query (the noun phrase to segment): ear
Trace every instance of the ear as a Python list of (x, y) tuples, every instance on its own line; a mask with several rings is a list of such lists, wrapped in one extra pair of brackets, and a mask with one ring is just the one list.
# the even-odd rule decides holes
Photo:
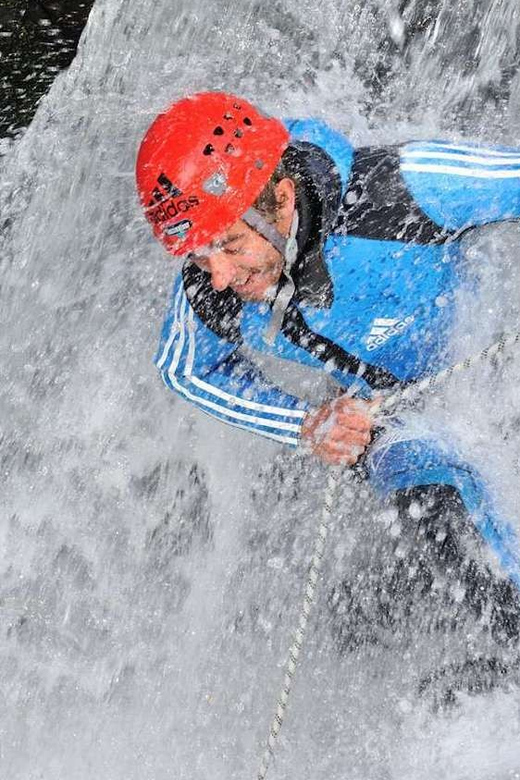
[(280, 229), (283, 231), (286, 222), (288, 230), (295, 208), (295, 185), (292, 179), (287, 177), (282, 179), (275, 185), (276, 198), (277, 202), (281, 204), (278, 210), (278, 218), (277, 220), (280, 224)]

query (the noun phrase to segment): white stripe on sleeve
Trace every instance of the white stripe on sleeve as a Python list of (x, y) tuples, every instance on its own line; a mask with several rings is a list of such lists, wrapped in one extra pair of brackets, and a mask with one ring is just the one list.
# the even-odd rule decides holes
[(515, 170), (499, 169), (493, 170), (474, 168), (468, 168), (444, 165), (426, 164), (402, 163), (400, 167), (402, 171), (418, 172), (439, 174), (456, 175), (465, 177), (476, 178), (500, 179), (511, 178), (513, 179), (520, 178), (520, 168)]
[(472, 155), (467, 155), (448, 152), (441, 152), (428, 150), (424, 151), (413, 150), (402, 152), (402, 159), (406, 160), (419, 158), (428, 160), (433, 159), (453, 160), (487, 166), (509, 166), (520, 165), (520, 156), (500, 158), (496, 157), (489, 157), (481, 156), (476, 154)]
[[(520, 155), (520, 151), (510, 151), (494, 149), (477, 145), (472, 146), (470, 145), (445, 143), (439, 142), (423, 142), (424, 151), (430, 151), (432, 146), (435, 149), (446, 151), (465, 152), (469, 152), (481, 156), (487, 156), (501, 158), (517, 157)], [(416, 143), (415, 146), (422, 146)]]
[(193, 375), (192, 371), (195, 348), (195, 337), (194, 333), (195, 325), (194, 321), (193, 310), (190, 310), (189, 337), (193, 345), (191, 363), (188, 361), (185, 373), (192, 383), (201, 389), (233, 405), (236, 405), (256, 411), (287, 417), (293, 417), (297, 419), (302, 419), (306, 414), (306, 410), (287, 409), (280, 407), (263, 404), (239, 397), (231, 394), (213, 385), (208, 383)]
[[(226, 416), (232, 414), (224, 408), (220, 408), (214, 404), (207, 402), (199, 397), (192, 394), (185, 388), (181, 385), (175, 377), (169, 376), (170, 380), (179, 393), (183, 394), (187, 399), (192, 401), (199, 405), (206, 406), (215, 410)], [(265, 436), (280, 442), (294, 445), (298, 443), (298, 436), (286, 436), (269, 431), (256, 429), (230, 420), (225, 420), (227, 424), (246, 430), (250, 432), (255, 430)], [(282, 428), (282, 423), (275, 425), (279, 428)], [(273, 421), (266, 421), (261, 424), (267, 424)], [(244, 419), (248, 420), (247, 416), (241, 415)], [(256, 418), (248, 418), (253, 421)], [(234, 417), (238, 415), (231, 415)], [(299, 431), (299, 427), (296, 429)]]
[[(176, 374), (186, 343), (186, 331), (188, 331), (188, 359), (194, 360), (195, 354), (195, 342), (194, 327), (190, 328), (186, 316), (186, 309), (189, 308), (190, 316), (192, 316), (192, 310), (188, 303), (185, 295), (182, 296), (180, 315), (178, 321), (180, 327), (179, 336), (172, 362), (166, 373), (173, 386), (189, 400), (196, 404), (228, 417), (255, 425), (281, 430), (299, 435), (301, 425), (245, 413), (231, 409), (223, 404), (216, 403), (193, 393), (179, 382)], [(255, 403), (234, 396), (199, 380), (193, 382), (196, 378), (183, 372), (186, 381), (217, 397), (224, 396), (223, 400), (229, 399), (237, 405), (246, 407)], [(256, 409), (265, 413), (275, 413), (284, 416), (289, 416), (286, 411), (296, 411), (260, 404), (255, 404)], [(305, 411), (298, 411), (299, 417), (303, 418)], [(278, 412), (271, 412), (274, 408)]]

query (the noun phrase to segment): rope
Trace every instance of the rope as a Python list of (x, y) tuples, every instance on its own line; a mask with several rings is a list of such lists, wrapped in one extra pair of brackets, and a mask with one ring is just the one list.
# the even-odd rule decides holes
[[(300, 656), (321, 568), (337, 484), (341, 468), (333, 467), (329, 471), (322, 512), (305, 590), (304, 598), (284, 674), (282, 689), (278, 699), (276, 711), (271, 724), (268, 738), (258, 774), (258, 780), (265, 780), (285, 715), (298, 660)], [(411, 399), (441, 384), (448, 382), (454, 374), (470, 369), (478, 364), (489, 360), (520, 342), (520, 333), (504, 334), (500, 340), (479, 353), (436, 374), (414, 383), (389, 395), (382, 402), (377, 414), (390, 412), (400, 403)]]
[(520, 342), (520, 333), (504, 334), (501, 339), (481, 352), (447, 368), (436, 374), (414, 383), (389, 395), (382, 402), (378, 412), (389, 412), (400, 403), (411, 399), (426, 392), (439, 385), (448, 382), (454, 374), (470, 369), (478, 364), (489, 360)]
[(284, 718), (298, 661), (302, 647), (311, 609), (314, 602), (317, 584), (322, 565), (326, 539), (329, 527), (334, 497), (340, 472), (340, 467), (333, 467), (329, 471), (322, 513), (320, 520), (306, 585), (305, 593), (293, 642), (290, 648), (288, 660), (286, 664), (281, 692), (278, 698), (276, 711), (271, 724), (268, 738), (258, 774), (258, 780), (265, 780), (269, 765)]

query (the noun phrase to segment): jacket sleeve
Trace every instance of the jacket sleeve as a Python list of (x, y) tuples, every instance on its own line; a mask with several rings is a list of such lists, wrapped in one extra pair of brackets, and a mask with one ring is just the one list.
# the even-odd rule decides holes
[(454, 143), (434, 141), (408, 143), (400, 148), (400, 172), (410, 193), (419, 207), (438, 225), (445, 230), (455, 231), (499, 221), (520, 218), (520, 149), (474, 145), (469, 143)]
[(294, 447), (298, 445), (302, 423), (309, 406), (297, 398), (284, 392), (264, 379), (256, 367), (239, 353), (238, 345), (219, 337), (202, 323), (188, 302), (181, 275), (175, 285), (170, 308), (164, 324), (158, 351), (154, 360), (166, 386), (207, 413), (231, 425), (251, 431)]

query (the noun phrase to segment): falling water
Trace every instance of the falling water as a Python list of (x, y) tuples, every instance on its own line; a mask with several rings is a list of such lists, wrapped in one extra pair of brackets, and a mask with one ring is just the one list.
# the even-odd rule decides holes
[[(226, 89), (246, 96), (277, 115), (319, 115), (347, 133), (355, 144), (438, 136), (520, 144), (519, 11), (517, 0), (385, 0), (357, 3), (335, 0), (212, 1), (192, 0), (97, 0), (73, 66), (58, 78), (26, 133), (1, 160), (1, 318), (2, 502), (0, 582), (0, 775), (11, 780), (212, 780), (254, 777), (280, 680), (319, 511), (326, 471), (317, 464), (212, 421), (167, 393), (150, 362), (176, 267), (152, 240), (134, 195), (133, 168), (138, 140), (157, 111), (182, 94), (200, 89)], [(441, 712), (416, 694), (419, 675), (462, 649), (466, 638), (436, 639), (420, 633), (341, 654), (326, 607), (333, 583), (371, 569), (384, 516), (366, 487), (345, 485), (340, 493), (322, 593), (271, 777), (340, 780), (507, 780), (520, 777), (520, 717), (517, 691), (498, 690), (486, 696), (462, 696), (456, 707)], [(520, 457), (520, 361), (509, 360), (460, 382), (431, 407), (490, 477), (504, 507), (516, 512)], [(462, 298), (456, 355), (484, 346), (503, 327), (519, 325), (519, 231), (513, 226), (483, 232), (466, 250), (482, 278), (480, 305)]]

